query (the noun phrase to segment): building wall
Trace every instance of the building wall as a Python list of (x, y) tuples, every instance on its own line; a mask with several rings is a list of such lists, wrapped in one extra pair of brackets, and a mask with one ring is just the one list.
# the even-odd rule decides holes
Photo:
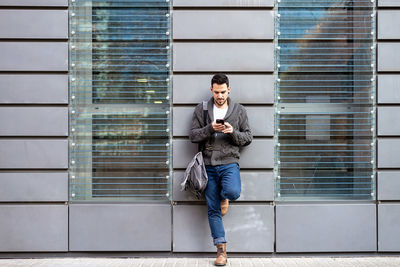
[(378, 250), (387, 252), (396, 251), (400, 251), (400, 243), (396, 241), (400, 236), (400, 215), (399, 211), (400, 207), (400, 188), (398, 184), (400, 180), (400, 163), (398, 155), (400, 151), (400, 133), (398, 112), (400, 111), (400, 101), (399, 97), (400, 87), (400, 58), (397, 52), (400, 47), (400, 33), (398, 16), (400, 15), (400, 2), (391, 0), (378, 0), (379, 9), (378, 16), (378, 52), (377, 65), (378, 75), (377, 116), (378, 143), (377, 152), (378, 174), (377, 193), (378, 203), (377, 207), (378, 221)]
[(173, 20), (173, 117), (173, 165), (174, 169), (173, 192), (173, 251), (178, 252), (215, 251), (211, 241), (204, 200), (200, 204), (188, 193), (180, 193), (180, 183), (186, 165), (197, 150), (197, 145), (189, 142), (188, 135), (193, 109), (198, 103), (211, 97), (210, 81), (214, 72), (226, 72), (230, 78), (232, 99), (242, 104), (247, 108), (251, 127), (254, 135), (254, 141), (250, 146), (243, 149), (240, 161), (243, 194), (240, 199), (232, 203), (229, 212), (224, 218), (230, 252), (274, 252), (274, 208), (272, 204), (274, 194), (273, 171), (273, 122), (274, 118), (273, 101), (274, 82), (273, 75), (274, 66), (273, 54), (274, 18), (272, 1), (174, 1)]
[(97, 204), (93, 203), (68, 204), (68, 0), (0, 0), (0, 123), (0, 252), (83, 251), (137, 251), (210, 252), (215, 250), (211, 242), (204, 200), (197, 201), (192, 195), (179, 190), (180, 181), (187, 163), (198, 148), (187, 139), (192, 110), (196, 104), (210, 97), (209, 83), (213, 73), (221, 71), (229, 75), (232, 88), (231, 98), (247, 107), (251, 126), (255, 137), (251, 145), (243, 149), (240, 164), (242, 171), (242, 197), (231, 204), (230, 211), (224, 218), (230, 252), (349, 252), (400, 251), (400, 245), (397, 241), (400, 236), (400, 186), (400, 163), (396, 154), (400, 149), (400, 129), (397, 112), (400, 108), (400, 57), (395, 53), (400, 46), (400, 27), (395, 27), (400, 10), (397, 0), (378, 0), (378, 61), (377, 124), (378, 136), (377, 153), (378, 165), (377, 202), (357, 203), (274, 203), (273, 153), (274, 89), (274, 13), (272, 0), (173, 0), (173, 189), (172, 204), (114, 203)]
[(68, 251), (68, 167), (68, 4), (68, 0), (20, 0), (12, 1), (0, 0), (0, 8), (0, 119), (1, 123), (0, 142), (0, 251)]

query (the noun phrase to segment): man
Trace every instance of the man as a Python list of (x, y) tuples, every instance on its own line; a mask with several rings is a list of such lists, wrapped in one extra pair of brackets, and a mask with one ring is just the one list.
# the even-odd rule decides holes
[(194, 111), (190, 133), (190, 140), (201, 145), (208, 178), (208, 182), (205, 192), (205, 196), (208, 208), (208, 216), (209, 224), (214, 244), (217, 248), (217, 258), (214, 265), (220, 266), (224, 266), (227, 260), (225, 232), (223, 226), (222, 217), (228, 210), (229, 200), (235, 200), (240, 197), (241, 187), (240, 173), (238, 164), (240, 155), (239, 148), (250, 144), (252, 140), (252, 134), (248, 122), (247, 114), (245, 108), (241, 105), (232, 101), (229, 97), (230, 90), (229, 81), (227, 76), (223, 74), (215, 74), (211, 81), (211, 89), (212, 96), (208, 103), (208, 113), (206, 126), (204, 124), (203, 113), (203, 107), (202, 103), (197, 106)]

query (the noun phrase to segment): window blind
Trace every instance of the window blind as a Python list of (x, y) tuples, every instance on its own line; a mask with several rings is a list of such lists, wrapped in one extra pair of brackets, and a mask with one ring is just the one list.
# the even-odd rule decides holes
[(150, 200), (165, 201), (170, 199), (171, 154), (171, 85), (170, 81), (171, 41), (170, 2), (155, 0), (70, 0), (70, 201), (122, 200), (131, 201)]
[(375, 42), (376, 38), (374, 0), (276, 0), (275, 43), (275, 126), (275, 158), (276, 200), (284, 201), (297, 200), (364, 200), (375, 199), (375, 144), (375, 110)]

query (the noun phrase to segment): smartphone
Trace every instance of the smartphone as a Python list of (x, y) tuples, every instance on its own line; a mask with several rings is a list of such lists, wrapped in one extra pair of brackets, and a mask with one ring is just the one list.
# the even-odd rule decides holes
[(216, 119), (216, 123), (219, 124), (224, 124), (224, 119)]

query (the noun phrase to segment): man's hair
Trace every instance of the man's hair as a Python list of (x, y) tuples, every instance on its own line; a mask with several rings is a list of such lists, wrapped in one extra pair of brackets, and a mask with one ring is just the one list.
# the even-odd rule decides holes
[(211, 80), (211, 88), (215, 82), (216, 84), (221, 85), (226, 83), (228, 88), (229, 86), (229, 80), (227, 76), (225, 74), (221, 73), (216, 73), (218, 74), (215, 74)]

